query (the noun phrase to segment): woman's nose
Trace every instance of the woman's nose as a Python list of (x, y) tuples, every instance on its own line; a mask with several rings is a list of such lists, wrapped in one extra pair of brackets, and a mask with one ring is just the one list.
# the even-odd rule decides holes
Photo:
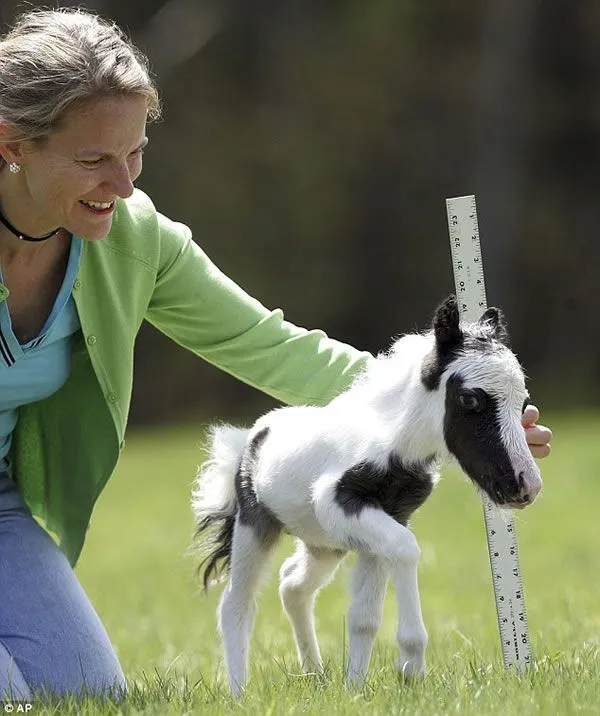
[(115, 194), (122, 198), (128, 198), (133, 194), (134, 188), (133, 181), (127, 163), (117, 169), (111, 178), (112, 187)]

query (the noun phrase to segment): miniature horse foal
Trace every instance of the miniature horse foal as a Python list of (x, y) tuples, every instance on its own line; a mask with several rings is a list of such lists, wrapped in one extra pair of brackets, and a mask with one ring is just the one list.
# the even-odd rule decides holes
[(350, 550), (358, 553), (352, 581), (352, 598), (348, 618), (349, 648), (346, 678), (349, 684), (363, 683), (381, 618), (388, 578), (395, 584), (398, 606), (399, 671), (407, 678), (424, 676), (427, 635), (422, 617), (417, 583), (418, 543), (407, 525), (411, 514), (427, 499), (438, 477), (438, 460), (453, 456), (473, 482), (500, 506), (519, 509), (533, 502), (541, 487), (540, 474), (526, 443), (520, 417), (528, 400), (523, 371), (507, 344), (505, 324), (500, 310), (489, 308), (477, 323), (460, 327), (456, 297), (450, 296), (436, 311), (431, 332), (407, 335), (396, 341), (388, 353), (374, 358), (350, 388), (324, 407), (285, 407), (268, 412), (248, 430), (221, 425), (213, 428), (209, 457), (199, 476), (192, 502), (199, 535), (216, 524), (219, 528), (206, 560), (205, 587), (222, 562), (229, 568), (229, 581), (220, 600), (219, 620), (230, 686), (236, 696), (244, 689), (256, 593), (268, 557), (283, 530), (298, 537), (296, 553), (281, 568), (280, 596), (293, 628), (300, 663), (305, 672), (323, 669), (314, 626), (313, 608), (317, 591), (330, 580), (342, 559)]

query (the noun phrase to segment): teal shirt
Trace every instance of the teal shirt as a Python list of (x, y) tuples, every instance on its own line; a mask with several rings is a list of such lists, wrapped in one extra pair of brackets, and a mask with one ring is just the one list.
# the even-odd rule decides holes
[(72, 237), (67, 265), (63, 282), (47, 320), (38, 335), (22, 345), (14, 334), (7, 303), (8, 291), (3, 285), (3, 277), (0, 269), (0, 472), (9, 468), (8, 455), (12, 439), (12, 434), (17, 421), (17, 411), (20, 406), (41, 400), (57, 391), (67, 380), (70, 370), (70, 338), (79, 328), (79, 321), (74, 301), (71, 295), (74, 281), (78, 270), (81, 251), (81, 239)]
[(192, 239), (190, 229), (159, 214), (148, 197), (137, 189), (131, 198), (118, 201), (110, 234), (100, 241), (83, 241), (79, 270), (72, 289), (81, 327), (72, 345), (70, 376), (60, 390), (46, 399), (19, 408), (11, 452), (13, 474), (29, 507), (55, 535), (73, 565), (81, 550), (94, 504), (116, 466), (124, 438), (132, 391), (134, 343), (142, 322), (146, 319), (177, 343), (241, 380), (287, 404), (324, 404), (345, 389), (372, 356), (327, 337), (322, 331), (301, 329), (284, 320), (281, 309), (269, 310), (224, 275)]

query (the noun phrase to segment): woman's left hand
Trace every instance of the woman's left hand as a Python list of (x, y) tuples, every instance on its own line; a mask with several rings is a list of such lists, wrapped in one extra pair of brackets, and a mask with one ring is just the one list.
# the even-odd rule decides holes
[(536, 406), (530, 404), (526, 407), (522, 417), (522, 423), (525, 430), (527, 443), (533, 456), (537, 458), (543, 458), (549, 455), (551, 451), (552, 431), (548, 428), (541, 425), (536, 425), (539, 418), (539, 411)]

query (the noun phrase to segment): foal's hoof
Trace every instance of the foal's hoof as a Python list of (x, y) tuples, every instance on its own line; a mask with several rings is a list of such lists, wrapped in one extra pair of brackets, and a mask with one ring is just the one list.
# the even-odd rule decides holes
[(420, 682), (424, 680), (425, 672), (425, 665), (424, 660), (407, 659), (405, 658), (399, 657), (396, 663), (396, 667), (401, 678), (407, 682)]

